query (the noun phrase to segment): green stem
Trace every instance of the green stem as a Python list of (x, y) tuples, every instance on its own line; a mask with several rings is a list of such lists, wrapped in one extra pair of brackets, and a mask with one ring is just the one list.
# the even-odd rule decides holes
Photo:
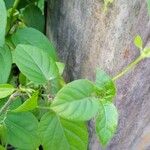
[(125, 68), (117, 75), (112, 79), (114, 81), (126, 74), (128, 72), (140, 62), (143, 58), (141, 55), (131, 63)]
[(13, 5), (12, 10), (10, 16), (12, 17), (14, 12), (18, 5), (20, 1), (21, 0), (15, 0), (14, 4)]
[(13, 15), (16, 9), (17, 8), (20, 1), (21, 0), (15, 0), (14, 4), (13, 5), (12, 9), (10, 13), (10, 29), (11, 29), (13, 17)]
[(21, 0), (15, 0), (14, 5), (13, 3), (13, 8), (16, 9), (20, 1)]
[(7, 111), (8, 108), (13, 101), (16, 97), (20, 96), (20, 93), (16, 92), (14, 93), (10, 96), (8, 100), (0, 110), (0, 116)]

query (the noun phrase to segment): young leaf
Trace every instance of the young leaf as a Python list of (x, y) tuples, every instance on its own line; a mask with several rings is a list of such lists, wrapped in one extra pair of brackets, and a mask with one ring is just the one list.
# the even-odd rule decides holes
[(32, 98), (27, 99), (23, 104), (14, 110), (12, 111), (15, 112), (22, 112), (29, 111), (34, 109), (38, 106), (37, 102), (38, 98), (38, 92), (36, 92), (30, 97)]
[(94, 92), (94, 86), (91, 82), (87, 80), (81, 79), (82, 80), (77, 80), (70, 83), (64, 86), (57, 94), (53, 102), (52, 101), (51, 109), (57, 113), (58, 115), (67, 119), (84, 121), (87, 120), (89, 120), (96, 115), (97, 111), (98, 113), (99, 105), (98, 100), (93, 96), (92, 95)]
[(27, 112), (25, 113), (8, 113), (5, 120), (4, 121), (5, 127), (6, 125), (7, 133), (7, 142), (16, 148), (20, 149), (29, 150), (35, 150), (39, 145), (39, 139), (37, 135), (38, 125), (38, 121), (32, 113)]
[(0, 48), (0, 84), (2, 84), (6, 83), (9, 77), (11, 69), (12, 61), (12, 57), (11, 52), (9, 48), (5, 46), (4, 48)]
[(30, 80), (36, 83), (40, 84), (44, 84), (48, 81), (55, 79), (59, 74), (58, 69), (55, 62), (50, 57), (50, 56), (41, 49), (38, 48), (30, 45), (27, 45), (19, 44), (16, 48), (14, 53), (13, 54), (14, 61), (17, 65), (22, 73)]
[(147, 48), (147, 47), (143, 49), (142, 54), (143, 58), (149, 58), (150, 56), (150, 48)]
[(23, 18), (24, 22), (28, 27), (32, 27), (37, 29), (38, 30), (42, 32), (44, 32), (44, 27), (45, 21), (44, 16), (39, 8), (33, 4), (29, 4), (31, 5), (26, 6), (24, 10), (23, 11)]
[(65, 67), (65, 64), (60, 62), (56, 62), (57, 68), (58, 66), (59, 74), (62, 75)]
[(76, 150), (74, 149), (81, 150), (87, 150), (88, 139), (88, 135), (87, 128), (84, 122), (74, 122), (66, 120), (63, 119), (58, 117), (58, 116), (53, 113), (49, 113), (51, 112), (47, 113), (41, 118), (39, 126), (39, 132), (41, 140), (41, 143), (44, 149), (45, 150), (51, 150), (49, 149), (56, 150)]
[(104, 101), (101, 101), (100, 104), (99, 115), (97, 116), (96, 123), (96, 133), (99, 139), (100, 143), (104, 146), (106, 146), (113, 136), (116, 131), (116, 130), (118, 123), (118, 113), (116, 108), (113, 103), (106, 101), (108, 102)]
[(0, 97), (1, 99), (6, 97), (12, 94), (15, 90), (15, 89), (12, 85), (8, 84), (0, 84)]
[(138, 35), (137, 35), (134, 40), (134, 43), (137, 48), (142, 49), (143, 47), (143, 43), (142, 38)]
[(5, 34), (7, 19), (7, 13), (4, 1), (2, 0), (0, 0), (0, 47), (3, 47), (5, 40)]
[(97, 69), (96, 78), (96, 82), (95, 82), (98, 92), (98, 93), (102, 99), (105, 99), (107, 101), (112, 101), (114, 97), (116, 94), (116, 89), (115, 84), (112, 80), (111, 77), (108, 76), (104, 71)]
[(19, 44), (29, 44), (37, 47), (44, 50), (47, 53), (51, 56), (51, 58), (55, 60), (56, 62), (58, 58), (57, 57), (55, 49), (51, 42), (50, 42), (44, 34), (37, 30), (32, 28), (24, 28), (22, 29), (18, 29), (16, 33), (12, 35), (12, 40), (16, 47)]

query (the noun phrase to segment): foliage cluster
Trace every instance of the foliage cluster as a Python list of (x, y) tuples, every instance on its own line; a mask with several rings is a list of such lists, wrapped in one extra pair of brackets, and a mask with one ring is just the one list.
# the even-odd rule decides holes
[(100, 142), (103, 146), (107, 145), (116, 131), (118, 120), (118, 112), (113, 102), (116, 92), (115, 80), (123, 75), (140, 61), (146, 57), (150, 57), (150, 48), (143, 48), (142, 40), (139, 35), (135, 39), (135, 45), (140, 49), (141, 53), (137, 60), (136, 60), (115, 77), (113, 79), (103, 71), (98, 69), (96, 75), (95, 83), (86, 79), (81, 79), (66, 83), (63, 77), (64, 64), (60, 62), (53, 45), (46, 37), (43, 33), (44, 29), (43, 0), (26, 0), (22, 1), (16, 0), (0, 0), (0, 144), (1, 142), (0, 149), (3, 150), (12, 147), (18, 150), (35, 150), (41, 147), (45, 150), (87, 150), (88, 144), (88, 138), (87, 121), (93, 119), (95, 122), (95, 131)]

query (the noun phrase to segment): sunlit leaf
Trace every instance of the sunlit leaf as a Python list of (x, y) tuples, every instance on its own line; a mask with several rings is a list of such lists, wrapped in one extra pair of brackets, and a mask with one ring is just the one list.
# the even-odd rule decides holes
[(70, 83), (64, 86), (57, 94), (53, 102), (52, 101), (51, 109), (55, 111), (59, 116), (69, 119), (74, 120), (89, 120), (93, 117), (95, 116), (98, 111), (99, 106), (98, 104), (98, 100), (92, 95), (95, 91), (94, 86), (91, 82), (87, 80), (81, 79), (82, 80), (77, 80)]
[(4, 98), (12, 94), (15, 90), (15, 89), (12, 85), (8, 84), (0, 84), (0, 98)]

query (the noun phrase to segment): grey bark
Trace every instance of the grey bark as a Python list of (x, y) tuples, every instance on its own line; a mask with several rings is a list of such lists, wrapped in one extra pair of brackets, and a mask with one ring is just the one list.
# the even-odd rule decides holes
[[(49, 0), (48, 5), (47, 32), (48, 37), (55, 42), (60, 57), (66, 64), (66, 79), (71, 80), (81, 78), (86, 78), (94, 80), (95, 76), (95, 71), (97, 67), (102, 69), (112, 76), (116, 75), (119, 72), (128, 64), (134, 60), (139, 55), (139, 51), (134, 47), (133, 40), (136, 34), (140, 34), (144, 41), (144, 46), (148, 45), (150, 40), (150, 23), (147, 11), (146, 0), (116, 0), (108, 9), (107, 13), (103, 12), (103, 0)], [(119, 111), (119, 126), (115, 136), (106, 149), (109, 150), (150, 150), (150, 59), (145, 59), (133, 70), (117, 81), (118, 94), (116, 97), (116, 105)], [(89, 124), (90, 138), (89, 150), (100, 150), (101, 148), (95, 136), (92, 121)]]

